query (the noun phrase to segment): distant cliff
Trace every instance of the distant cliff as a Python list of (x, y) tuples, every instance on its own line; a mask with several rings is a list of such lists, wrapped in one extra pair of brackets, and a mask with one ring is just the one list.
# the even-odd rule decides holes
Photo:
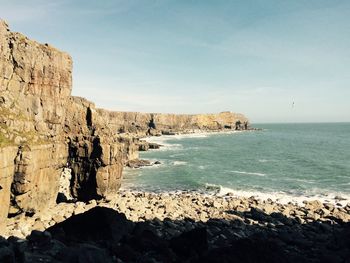
[(7, 24), (0, 19), (0, 191), (0, 229), (5, 217), (23, 213), (34, 213), (55, 204), (59, 189), (60, 178), (65, 167), (72, 168), (72, 177), (70, 183), (70, 190), (73, 197), (79, 200), (86, 200), (105, 197), (116, 192), (120, 187), (123, 165), (126, 160), (138, 158), (138, 138), (149, 135), (171, 134), (177, 132), (189, 132), (203, 130), (246, 129), (248, 124), (247, 118), (240, 114), (225, 112), (217, 114), (190, 115), (156, 114), (124, 112), (114, 112), (96, 108), (94, 104), (83, 98), (71, 96), (72, 82), (72, 61), (71, 57), (47, 44), (41, 44), (31, 40), (21, 34), (9, 31)]
[(244, 115), (230, 112), (224, 112), (217, 114), (198, 114), (194, 115), (180, 114), (141, 113), (135, 112), (116, 112), (99, 109), (97, 110), (99, 114), (108, 124), (108, 126), (119, 133), (131, 133), (143, 135), (157, 135), (181, 132), (193, 132), (201, 130), (212, 130), (237, 129), (239, 130), (246, 129), (245, 125), (248, 125), (248, 120)]

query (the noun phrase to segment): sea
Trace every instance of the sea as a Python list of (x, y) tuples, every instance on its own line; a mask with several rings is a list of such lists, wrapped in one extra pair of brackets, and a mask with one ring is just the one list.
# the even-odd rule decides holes
[(248, 131), (234, 131), (218, 133), (203, 133), (154, 137), (144, 138), (148, 141), (164, 145), (158, 150), (151, 150), (140, 153), (140, 158), (160, 162), (160, 164), (139, 169), (125, 169), (121, 189), (137, 191), (162, 192), (195, 191), (207, 194), (211, 194), (224, 196), (228, 194), (238, 196), (249, 197), (253, 196), (260, 199), (270, 199), (282, 203), (294, 202), (301, 203), (306, 200), (319, 200), (323, 202), (328, 202), (345, 204), (350, 202), (350, 123), (291, 123), (287, 124), (256, 124), (252, 126), (261, 130)]

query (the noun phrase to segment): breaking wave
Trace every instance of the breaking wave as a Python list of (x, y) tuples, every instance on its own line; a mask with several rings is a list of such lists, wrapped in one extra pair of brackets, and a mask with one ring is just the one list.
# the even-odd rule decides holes
[(262, 173), (253, 172), (239, 171), (233, 170), (228, 172), (239, 174), (251, 175), (260, 176), (266, 176), (266, 174)]
[(330, 193), (332, 192), (322, 194), (318, 193), (317, 189), (313, 189), (315, 190), (310, 192), (306, 192), (303, 194), (292, 194), (286, 193), (282, 191), (278, 192), (269, 192), (249, 191), (234, 189), (229, 187), (225, 187), (220, 185), (206, 183), (205, 186), (206, 191), (210, 192), (218, 196), (224, 196), (229, 194), (236, 197), (243, 197), (247, 198), (252, 197), (262, 200), (266, 200), (270, 199), (275, 202), (283, 204), (287, 204), (290, 202), (303, 206), (305, 201), (318, 200), (324, 203), (338, 203), (344, 206), (349, 203), (350, 199), (350, 195), (343, 193)]

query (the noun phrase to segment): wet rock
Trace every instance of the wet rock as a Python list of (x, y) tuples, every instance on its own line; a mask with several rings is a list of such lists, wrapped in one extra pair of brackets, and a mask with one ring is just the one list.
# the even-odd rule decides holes
[(149, 149), (160, 149), (160, 148), (162, 145), (155, 143), (153, 143), (149, 142), (148, 145), (149, 145)]
[(141, 140), (140, 142), (139, 140), (138, 146), (138, 150), (141, 151), (148, 151), (149, 149), (149, 143), (145, 141)]
[(126, 165), (131, 168), (140, 168), (146, 166), (151, 166), (152, 164), (149, 160), (135, 159), (133, 160), (128, 161)]

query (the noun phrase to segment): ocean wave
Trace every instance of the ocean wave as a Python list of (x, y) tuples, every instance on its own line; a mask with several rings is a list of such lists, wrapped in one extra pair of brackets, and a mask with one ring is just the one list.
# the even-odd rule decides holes
[(205, 138), (209, 136), (211, 134), (209, 133), (194, 133), (192, 134), (185, 134), (171, 135), (153, 136), (145, 138), (145, 139), (147, 142), (156, 143), (162, 144), (163, 143), (170, 140), (181, 140), (187, 138)]
[(173, 164), (174, 165), (178, 166), (179, 165), (185, 165), (188, 163), (185, 161), (174, 161)]
[(202, 165), (200, 165), (197, 167), (201, 170), (204, 170), (206, 166)]
[(239, 174), (251, 175), (260, 176), (266, 176), (266, 174), (262, 173), (252, 172), (240, 171), (232, 170), (228, 172)]
[(169, 155), (170, 158), (174, 158), (179, 157), (184, 155), (184, 153), (180, 152), (181, 153), (176, 153)]
[(294, 178), (279, 178), (274, 181), (280, 181), (280, 180), (292, 182), (298, 182), (312, 184), (317, 183), (317, 181), (315, 180), (310, 179)]
[(180, 140), (186, 138), (195, 138), (193, 139), (200, 138), (204, 138), (208, 137), (209, 134), (207, 133), (194, 133), (192, 134), (188, 134), (174, 135), (173, 138)]
[(259, 159), (258, 162), (263, 163), (269, 162), (273, 162), (273, 160), (265, 159)]
[(238, 197), (243, 197), (247, 198), (252, 197), (262, 200), (270, 199), (275, 202), (283, 204), (294, 203), (303, 206), (305, 201), (319, 200), (323, 203), (332, 203), (334, 204), (339, 203), (343, 206), (347, 205), (350, 201), (350, 194), (346, 193), (332, 192), (325, 193), (319, 189), (313, 189), (312, 191), (306, 192), (303, 194), (291, 194), (280, 191), (272, 192), (266, 192), (238, 190), (220, 185), (206, 183), (205, 186), (206, 190), (213, 193), (218, 196), (224, 196), (228, 194)]
[[(160, 148), (155, 150), (156, 151), (173, 151), (182, 150), (183, 148), (184, 147), (180, 144), (174, 144), (162, 143), (158, 143), (162, 145)], [(153, 149), (152, 151), (154, 151)]]

